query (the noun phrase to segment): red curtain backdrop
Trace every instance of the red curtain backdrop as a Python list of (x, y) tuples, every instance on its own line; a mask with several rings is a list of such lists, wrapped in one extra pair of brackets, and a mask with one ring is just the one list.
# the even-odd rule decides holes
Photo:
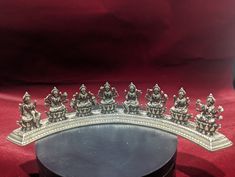
[[(12, 1), (4, 0), (0, 0), (0, 52), (1, 66), (0, 64), (2, 82), (18, 81), (37, 82), (68, 80), (71, 81), (71, 77), (64, 77), (65, 73), (70, 76), (80, 72), (84, 75), (88, 72), (95, 72), (91, 79), (100, 72), (109, 74), (110, 70), (128, 68), (133, 67), (138, 68), (153, 66), (177, 65), (192, 59), (217, 59), (225, 60), (233, 59), (235, 55), (235, 13), (234, 9), (235, 3), (233, 0), (220, 1), (221, 0), (199, 0), (195, 1), (191, 0), (186, 1), (182, 0), (175, 1), (171, 0), (147, 0), (143, 1), (135, 0), (53, 0), (49, 1), (43, 0), (16, 0)], [(46, 79), (48, 76), (53, 79)]]
[[(190, 111), (196, 116), (195, 103), (197, 98), (204, 100), (212, 92), (217, 99), (217, 104), (225, 107), (224, 119), (220, 121), (222, 125), (221, 131), (235, 143), (234, 129), (235, 125), (235, 92), (232, 86), (233, 79), (232, 72), (233, 59), (235, 55), (235, 1), (231, 0), (199, 0), (195, 1), (191, 0), (147, 0), (143, 1), (135, 0), (53, 0), (49, 1), (43, 0), (0, 0), (0, 96), (0, 169), (2, 177), (25, 177), (37, 173), (34, 144), (24, 147), (19, 147), (7, 141), (6, 137), (13, 129), (17, 128), (16, 122), (19, 118), (18, 105), (25, 91), (29, 91), (33, 98), (38, 100), (38, 110), (43, 113), (45, 111), (43, 99), (50, 91), (55, 84), (61, 91), (67, 91), (70, 99), (73, 93), (77, 91), (81, 83), (85, 83), (90, 90), (96, 94), (100, 85), (107, 80), (116, 87), (120, 93), (119, 102), (123, 101), (123, 91), (132, 80), (143, 93), (140, 103), (145, 104), (144, 96), (146, 89), (152, 87), (156, 82), (170, 96), (167, 105), (168, 109), (173, 105), (173, 94), (177, 93), (179, 87), (184, 86), (191, 100)], [(179, 137), (176, 173), (177, 177), (213, 177), (234, 176), (235, 147), (213, 152), (209, 152), (198, 146), (184, 139)]]

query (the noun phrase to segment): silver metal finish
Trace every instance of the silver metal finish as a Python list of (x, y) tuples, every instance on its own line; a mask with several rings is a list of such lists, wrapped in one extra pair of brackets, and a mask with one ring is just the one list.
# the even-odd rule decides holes
[(166, 110), (166, 102), (168, 98), (167, 94), (164, 93), (158, 85), (157, 83), (153, 88), (154, 89), (147, 89), (147, 93), (146, 96), (145, 96), (148, 101), (147, 105), (146, 103), (147, 115), (150, 117), (162, 117)]
[(67, 120), (51, 123), (46, 119), (41, 121), (42, 125), (40, 128), (34, 129), (30, 131), (26, 132), (21, 131), (21, 127), (15, 130), (6, 138), (10, 141), (21, 146), (26, 145), (46, 136), (59, 132), (73, 128), (102, 124), (125, 124), (142, 126), (159, 129), (165, 131), (181, 136), (201, 146), (210, 151), (214, 151), (228, 147), (232, 145), (232, 142), (225, 136), (219, 132), (215, 132), (213, 136), (208, 136), (201, 133), (196, 130), (196, 126), (194, 122), (189, 121), (187, 125), (182, 125), (172, 122), (170, 115), (164, 115), (160, 118), (151, 118), (146, 115), (146, 111), (140, 110), (140, 113), (137, 115), (125, 114), (122, 109), (118, 108), (116, 113), (110, 114), (101, 114), (100, 110), (96, 109), (92, 110), (92, 115), (88, 116), (81, 117), (77, 117), (75, 112), (66, 114)]
[(102, 114), (106, 114), (115, 113), (116, 112), (117, 102), (116, 103), (115, 98), (119, 96), (117, 91), (115, 87), (111, 87), (111, 85), (107, 82), (103, 85), (105, 86), (101, 86), (98, 92), (98, 97), (101, 99), (100, 104), (101, 112)]
[(142, 94), (141, 90), (138, 90), (135, 85), (131, 82), (129, 86), (129, 90), (125, 90), (125, 100), (123, 104), (124, 112), (130, 114), (139, 114), (139, 111), (140, 105), (138, 100), (141, 94)]
[(206, 104), (202, 104), (200, 99), (197, 100), (196, 105), (196, 110), (201, 113), (197, 115), (196, 115), (195, 119), (196, 127), (197, 131), (198, 131), (203, 134), (211, 136), (213, 136), (215, 133), (221, 126), (220, 124), (217, 124), (217, 120), (221, 120), (223, 118), (221, 114), (224, 110), (222, 106), (218, 106), (218, 108), (215, 107), (215, 104), (216, 100), (211, 93), (209, 96), (207, 98), (207, 102)]
[(36, 129), (40, 127), (41, 127), (41, 122), (40, 124), (41, 118), (41, 113), (36, 110), (36, 101), (33, 102), (32, 103), (30, 94), (27, 92), (26, 92), (22, 99), (22, 103), (19, 104), (19, 108), (21, 120), (16, 122), (21, 126), (20, 130), (23, 132), (27, 132), (33, 130), (31, 129)]
[(49, 111), (47, 112), (46, 113), (50, 122), (56, 122), (60, 121), (65, 120), (67, 119), (66, 114), (67, 110), (64, 104), (68, 102), (67, 95), (67, 93), (65, 92), (63, 93), (59, 91), (56, 87), (54, 87), (51, 92), (44, 100), (45, 102), (45, 106), (49, 107)]
[(178, 96), (175, 95), (173, 96), (174, 100), (174, 105), (170, 110), (171, 117), (173, 122), (184, 125), (187, 125), (189, 120), (192, 116), (191, 114), (188, 114), (188, 110), (189, 102), (190, 102), (189, 97), (186, 97), (186, 92), (183, 87), (181, 87), (178, 93)]
[(83, 84), (82, 84), (79, 90), (80, 90), (79, 93), (77, 92), (74, 94), (70, 104), (71, 108), (72, 108), (77, 111), (77, 116), (79, 116), (79, 117), (91, 115), (92, 107), (94, 105), (96, 105), (96, 100), (94, 94), (87, 90), (86, 86)]

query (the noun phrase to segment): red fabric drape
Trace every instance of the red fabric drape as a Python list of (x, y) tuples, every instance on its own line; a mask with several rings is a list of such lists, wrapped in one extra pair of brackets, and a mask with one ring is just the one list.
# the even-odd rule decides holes
[[(73, 74), (82, 72), (91, 71), (101, 72), (107, 74), (110, 70), (133, 66), (152, 66), (175, 65), (180, 64), (192, 59), (225, 60), (229, 60), (235, 58), (235, 22), (234, 1), (230, 0), (223, 1), (215, 0), (201, 1), (203, 0), (191, 1), (153, 0), (138, 1), (128, 0), (94, 0), (86, 1), (82, 0), (54, 1), (34, 0), (36, 1), (24, 0), (17, 0), (13, 1), (3, 0), (0, 3), (0, 50), (1, 68), (0, 78), (5, 82), (27, 81), (34, 82), (59, 81), (61, 80), (52, 76), (58, 75), (62, 79), (70, 82)], [(69, 76), (63, 77), (64, 73)], [(45, 79), (50, 76), (51, 80)]]

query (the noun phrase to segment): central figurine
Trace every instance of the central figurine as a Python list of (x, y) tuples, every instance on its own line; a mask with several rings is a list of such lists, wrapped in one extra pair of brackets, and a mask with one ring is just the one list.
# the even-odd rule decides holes
[(30, 96), (27, 91), (23, 97), (23, 103), (21, 103), (19, 104), (19, 108), (21, 115), (21, 120), (16, 122), (21, 126), (21, 130), (24, 132), (26, 132), (32, 130), (32, 129), (41, 127), (41, 122), (40, 124), (41, 118), (41, 113), (39, 113), (36, 109), (36, 101), (32, 102), (31, 101), (31, 96)]
[(186, 97), (186, 91), (181, 87), (178, 93), (178, 98), (175, 94), (173, 97), (174, 97), (174, 106), (170, 109), (171, 119), (174, 122), (179, 124), (186, 125), (188, 124), (188, 119), (192, 117), (192, 115), (188, 114), (188, 110), (189, 102), (190, 102), (189, 97)]
[(146, 99), (149, 101), (146, 106), (147, 106), (147, 115), (150, 117), (156, 117), (161, 118), (165, 112), (166, 111), (166, 107), (165, 105), (168, 98), (167, 94), (164, 94), (164, 93), (157, 84), (152, 88), (154, 89), (147, 89)]
[(101, 86), (99, 91), (98, 94), (98, 95), (101, 99), (100, 108), (101, 106), (101, 113), (106, 114), (110, 113), (114, 113), (116, 112), (116, 108), (117, 104), (115, 100), (115, 99), (118, 95), (118, 94), (117, 90), (113, 87), (112, 88), (108, 82), (107, 82), (103, 85), (105, 86)]
[(131, 82), (129, 86), (129, 91), (125, 90), (125, 99), (126, 99), (123, 104), (124, 109), (124, 113), (133, 114), (139, 114), (139, 100), (138, 102), (139, 97), (142, 93), (141, 90), (138, 90), (135, 85)]
[(44, 100), (45, 102), (45, 106), (49, 107), (49, 112), (46, 112), (46, 113), (48, 117), (48, 121), (52, 123), (53, 122), (57, 122), (62, 120), (66, 120), (67, 118), (66, 116), (67, 110), (64, 104), (65, 103), (67, 102), (67, 94), (66, 92), (62, 93), (55, 87), (54, 87), (51, 92)]
[(221, 126), (216, 123), (216, 120), (224, 118), (220, 115), (224, 110), (222, 106), (218, 106), (218, 108), (216, 111), (215, 104), (214, 106), (216, 100), (215, 99), (211, 93), (207, 98), (207, 102), (206, 104), (202, 104), (200, 99), (197, 100), (196, 105), (196, 110), (201, 113), (197, 115), (196, 114), (195, 120), (196, 126), (196, 130), (201, 133), (211, 136), (215, 134), (215, 133)]
[(71, 102), (70, 105), (73, 109), (77, 111), (77, 116), (81, 116), (79, 117), (91, 115), (92, 107), (92, 106), (96, 104), (96, 100), (94, 94), (87, 90), (86, 86), (83, 84), (82, 84), (79, 90), (81, 91), (79, 93), (77, 92), (74, 94)]

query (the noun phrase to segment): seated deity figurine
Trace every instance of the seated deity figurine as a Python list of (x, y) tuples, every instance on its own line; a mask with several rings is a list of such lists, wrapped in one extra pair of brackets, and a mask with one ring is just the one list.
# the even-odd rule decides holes
[(202, 104), (200, 99), (197, 100), (196, 105), (196, 110), (201, 113), (197, 115), (196, 114), (195, 121), (196, 125), (196, 129), (197, 131), (206, 135), (213, 136), (215, 133), (221, 126), (216, 123), (216, 120), (224, 118), (220, 114), (224, 111), (222, 107), (220, 106), (218, 106), (217, 110), (215, 107), (215, 101), (216, 101), (212, 94), (209, 94), (208, 98), (207, 96), (207, 100), (206, 104)]
[(36, 109), (36, 101), (32, 102), (31, 101), (31, 96), (30, 96), (27, 91), (23, 97), (23, 103), (21, 103), (19, 104), (19, 108), (21, 115), (21, 120), (16, 122), (21, 126), (21, 130), (24, 132), (30, 131), (30, 130), (41, 127), (41, 122), (40, 124), (41, 118), (41, 113), (39, 113)]
[(66, 92), (62, 93), (55, 87), (54, 87), (51, 92), (44, 100), (45, 102), (45, 106), (49, 107), (49, 111), (47, 112), (46, 113), (48, 117), (48, 121), (52, 123), (53, 122), (57, 122), (62, 120), (66, 120), (67, 119), (66, 114), (67, 110), (64, 104), (65, 103), (67, 102), (67, 94)]
[(131, 84), (129, 86), (129, 91), (125, 90), (125, 99), (126, 99), (123, 104), (124, 109), (124, 113), (133, 114), (139, 114), (139, 107), (140, 107), (138, 99), (141, 94), (142, 94), (141, 90), (138, 90), (135, 85), (131, 82)]
[(147, 89), (146, 99), (150, 102), (147, 103), (147, 115), (150, 117), (159, 117), (157, 118), (163, 117), (163, 115), (166, 110), (166, 109), (165, 105), (168, 98), (167, 94), (164, 94), (164, 93), (157, 84), (152, 88), (154, 89)]
[(86, 85), (82, 84), (79, 90), (81, 91), (79, 93), (77, 92), (74, 94), (71, 102), (70, 105), (73, 109), (77, 111), (77, 116), (79, 116), (79, 117), (91, 115), (92, 107), (92, 106), (96, 104), (96, 100), (94, 94), (93, 94), (89, 91), (87, 91)]
[(116, 108), (117, 104), (115, 100), (115, 99), (118, 95), (118, 94), (117, 90), (113, 87), (112, 88), (108, 82), (107, 82), (103, 85), (105, 86), (101, 86), (99, 91), (98, 94), (98, 95), (101, 99), (100, 105), (101, 109), (101, 113), (105, 114), (114, 113), (116, 112)]
[(184, 125), (187, 125), (188, 121), (192, 116), (193, 115), (188, 114), (188, 110), (189, 102), (190, 102), (189, 97), (186, 97), (186, 93), (184, 89), (182, 88), (181, 87), (178, 93), (178, 97), (174, 95), (174, 106), (170, 108), (171, 119), (173, 122)]

